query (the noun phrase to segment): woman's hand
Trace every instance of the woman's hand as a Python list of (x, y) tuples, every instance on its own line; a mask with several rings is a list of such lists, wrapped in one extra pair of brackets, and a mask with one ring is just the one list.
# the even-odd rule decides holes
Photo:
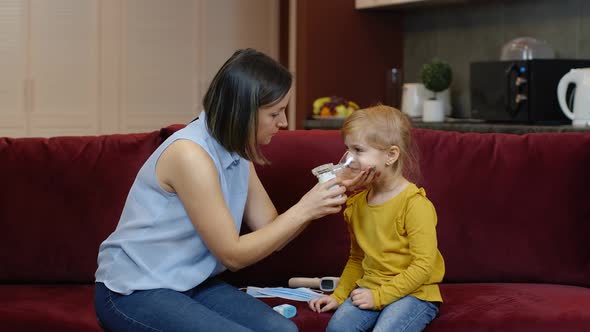
[(324, 183), (318, 183), (308, 192), (301, 198), (297, 205), (302, 215), (307, 216), (306, 220), (312, 220), (320, 218), (326, 215), (340, 212), (343, 204), (346, 202), (347, 196), (345, 195), (346, 187), (342, 185), (342, 180), (338, 178), (334, 178)]
[(374, 309), (374, 301), (373, 296), (371, 290), (363, 288), (358, 288), (353, 290), (350, 295), (353, 306), (354, 305), (361, 309)]
[(313, 311), (318, 313), (323, 312), (325, 312), (336, 309), (339, 305), (337, 301), (333, 298), (329, 296), (322, 296), (324, 297), (316, 298), (312, 299), (309, 303), (309, 308)]
[(365, 187), (371, 183), (375, 178), (380, 175), (376, 173), (374, 165), (370, 167), (366, 168), (351, 178), (346, 176), (346, 174), (343, 174), (342, 179), (342, 185), (346, 186), (348, 192), (353, 192)]

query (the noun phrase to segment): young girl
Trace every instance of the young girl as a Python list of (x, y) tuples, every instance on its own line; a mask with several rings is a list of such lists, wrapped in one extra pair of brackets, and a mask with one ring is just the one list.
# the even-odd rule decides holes
[(404, 175), (417, 166), (412, 154), (411, 125), (407, 117), (398, 110), (387, 106), (378, 106), (354, 112), (344, 123), (342, 133), (347, 147), (362, 168), (373, 167), (379, 176), (363, 191), (349, 198), (344, 213), (344, 218), (349, 228), (351, 243), (350, 256), (342, 274), (338, 285), (333, 294), (312, 300), (309, 305), (314, 312), (324, 312), (338, 308), (328, 326), (327, 331), (387, 331), (422, 331), (435, 317), (442, 299), (438, 285), (442, 279), (445, 271), (443, 258), (437, 247), (436, 223), (437, 219), (433, 204), (428, 200), (423, 189), (408, 181)]

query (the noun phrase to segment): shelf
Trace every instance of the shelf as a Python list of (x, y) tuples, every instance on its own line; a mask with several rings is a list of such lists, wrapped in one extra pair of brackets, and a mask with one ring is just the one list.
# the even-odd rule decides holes
[(357, 10), (376, 9), (387, 9), (392, 10), (408, 8), (413, 8), (433, 6), (447, 4), (460, 3), (464, 3), (470, 0), (355, 0), (355, 7)]
[[(449, 119), (445, 122), (424, 122), (417, 120), (412, 121), (413, 127), (417, 128), (439, 130), (465, 132), (492, 133), (490, 132), (501, 133), (520, 134), (546, 132), (590, 132), (590, 126), (582, 127), (576, 127), (569, 125), (551, 125), (529, 124), (490, 123), (479, 120), (461, 119)], [(327, 119), (323, 120), (309, 119), (304, 122), (304, 129), (328, 129), (339, 130), (343, 124), (343, 120)]]
[(465, 132), (488, 133), (526, 134), (530, 133), (553, 132), (590, 132), (590, 127), (575, 127), (571, 125), (550, 125), (528, 124), (489, 123), (488, 122), (472, 123), (467, 122), (463, 123), (451, 122), (433, 123), (413, 122), (413, 126), (417, 128), (439, 130)]

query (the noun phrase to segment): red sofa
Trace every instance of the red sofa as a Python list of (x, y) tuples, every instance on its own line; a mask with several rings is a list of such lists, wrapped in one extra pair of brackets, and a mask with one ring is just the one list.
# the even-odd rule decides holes
[[(445, 300), (439, 315), (426, 331), (590, 331), (590, 133), (529, 134), (523, 135), (460, 133), (416, 129), (414, 133), (421, 153), (421, 183), (437, 208), (439, 245), (446, 262), (446, 274), (441, 289)], [(115, 227), (129, 188), (139, 167), (153, 150), (179, 125), (151, 133), (86, 137), (0, 139), (0, 241), (0, 331), (100, 331), (93, 309), (93, 285), (98, 246)], [(333, 215), (315, 222), (283, 250), (255, 265), (235, 273), (224, 273), (223, 278), (238, 286), (285, 286), (291, 276), (338, 276), (348, 257), (348, 236), (341, 215)], [(259, 175), (278, 209), (282, 211), (296, 202), (316, 181), (310, 170), (319, 164), (337, 161), (345, 149), (338, 131), (281, 131), (264, 150), (273, 165), (259, 168)], [(296, 303), (299, 312), (293, 319), (302, 331), (324, 331), (331, 314), (314, 314), (302, 303)], [(268, 299), (269, 304), (294, 303), (283, 299)]]

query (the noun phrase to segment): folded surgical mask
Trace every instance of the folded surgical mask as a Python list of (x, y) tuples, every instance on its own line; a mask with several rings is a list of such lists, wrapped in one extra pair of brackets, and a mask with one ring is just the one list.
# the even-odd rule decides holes
[(273, 287), (265, 287), (263, 288), (259, 287), (247, 286), (246, 293), (254, 297), (262, 298), (273, 297), (277, 297), (297, 301), (307, 302), (315, 298), (323, 296), (325, 294), (316, 292), (308, 288), (303, 287), (295, 288)]

